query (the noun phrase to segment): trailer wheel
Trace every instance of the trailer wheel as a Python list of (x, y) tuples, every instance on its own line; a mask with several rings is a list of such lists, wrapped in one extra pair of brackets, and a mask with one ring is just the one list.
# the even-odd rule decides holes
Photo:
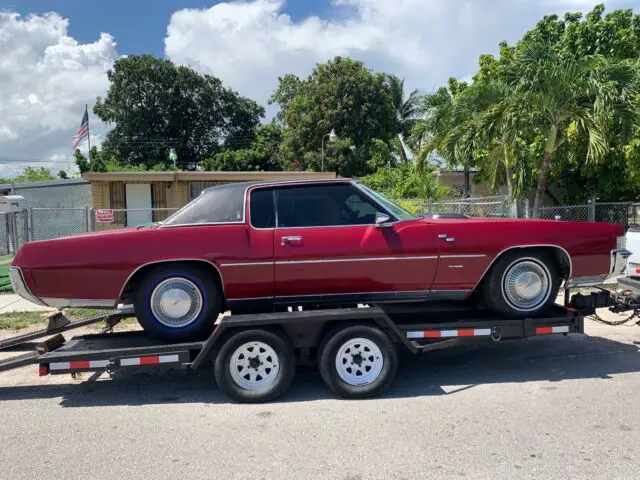
[(341, 327), (329, 333), (320, 347), (318, 364), (322, 378), (329, 388), (336, 394), (345, 398), (368, 398), (376, 395), (389, 386), (396, 372), (398, 363), (396, 346), (381, 329), (367, 325), (356, 325), (352, 326)]
[(248, 403), (268, 402), (281, 396), (291, 384), (295, 371), (296, 361), (295, 354), (291, 341), (282, 334), (264, 330), (244, 330), (233, 335), (224, 342), (214, 359), (214, 369), (215, 379), (220, 389), (236, 401)]

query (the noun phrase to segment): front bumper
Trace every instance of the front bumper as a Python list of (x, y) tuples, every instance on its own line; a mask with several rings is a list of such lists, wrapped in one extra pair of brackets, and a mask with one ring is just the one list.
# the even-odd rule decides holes
[(35, 304), (39, 305), (46, 306), (46, 304), (36, 296), (32, 295), (25, 282), (23, 277), (22, 272), (19, 267), (9, 267), (9, 275), (10, 279), (14, 292), (23, 298)]

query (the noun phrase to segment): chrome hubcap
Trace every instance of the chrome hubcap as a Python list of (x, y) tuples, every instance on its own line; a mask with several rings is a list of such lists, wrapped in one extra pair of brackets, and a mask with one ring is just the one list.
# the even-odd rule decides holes
[(373, 382), (379, 377), (384, 365), (383, 355), (378, 345), (369, 339), (361, 338), (354, 338), (344, 343), (338, 350), (336, 357), (335, 364), (338, 375), (345, 383), (355, 386), (360, 385), (365, 385)]
[(253, 391), (266, 390), (274, 384), (278, 376), (280, 365), (279, 358), (273, 349), (268, 344), (261, 342), (255, 341), (246, 343), (238, 347), (232, 354), (230, 364), (230, 370), (231, 376), (234, 382), (243, 389)]
[(551, 279), (548, 269), (542, 264), (532, 259), (522, 259), (513, 263), (505, 272), (503, 279), (503, 292), (506, 300), (512, 307), (520, 311), (528, 311), (536, 309), (548, 299), (550, 292)]
[(162, 324), (169, 327), (177, 328), (186, 326), (192, 323), (198, 317), (202, 310), (203, 304), (202, 294), (196, 285), (192, 282), (184, 278), (170, 278), (162, 282), (153, 290), (150, 301), (152, 313), (157, 320)]

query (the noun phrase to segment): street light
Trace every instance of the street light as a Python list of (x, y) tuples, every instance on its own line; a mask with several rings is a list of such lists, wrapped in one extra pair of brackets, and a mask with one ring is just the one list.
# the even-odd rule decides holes
[(321, 171), (324, 172), (324, 141), (326, 137), (329, 137), (329, 142), (334, 143), (338, 140), (338, 136), (336, 134), (334, 129), (332, 129), (331, 132), (323, 136), (322, 141), (322, 156)]
[(176, 164), (178, 157), (175, 148), (171, 148), (169, 152), (169, 160), (173, 162), (174, 171), (175, 170), (177, 170)]

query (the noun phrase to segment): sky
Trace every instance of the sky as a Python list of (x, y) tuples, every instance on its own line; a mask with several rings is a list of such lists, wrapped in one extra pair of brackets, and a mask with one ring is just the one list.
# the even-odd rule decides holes
[[(430, 93), (452, 76), (469, 80), (475, 71), (480, 53), (496, 53), (499, 41), (515, 42), (545, 14), (590, 10), (598, 0), (239, 0), (235, 1), (178, 0), (112, 0), (99, 2), (90, 0), (0, 0), (0, 176), (16, 176), (26, 165), (72, 171), (71, 137), (78, 128), (86, 103), (91, 108), (97, 96), (103, 96), (108, 88), (106, 73), (119, 56), (150, 53), (219, 77), (226, 85), (266, 106), (268, 118), (275, 113), (274, 107), (267, 107), (267, 100), (282, 74), (291, 73), (306, 77), (317, 63), (340, 55), (360, 59), (372, 70), (393, 73), (405, 79), (407, 91), (417, 88)], [(91, 114), (92, 144), (98, 144), (108, 128)], [(640, 8), (640, 0), (611, 0), (606, 8)]]

